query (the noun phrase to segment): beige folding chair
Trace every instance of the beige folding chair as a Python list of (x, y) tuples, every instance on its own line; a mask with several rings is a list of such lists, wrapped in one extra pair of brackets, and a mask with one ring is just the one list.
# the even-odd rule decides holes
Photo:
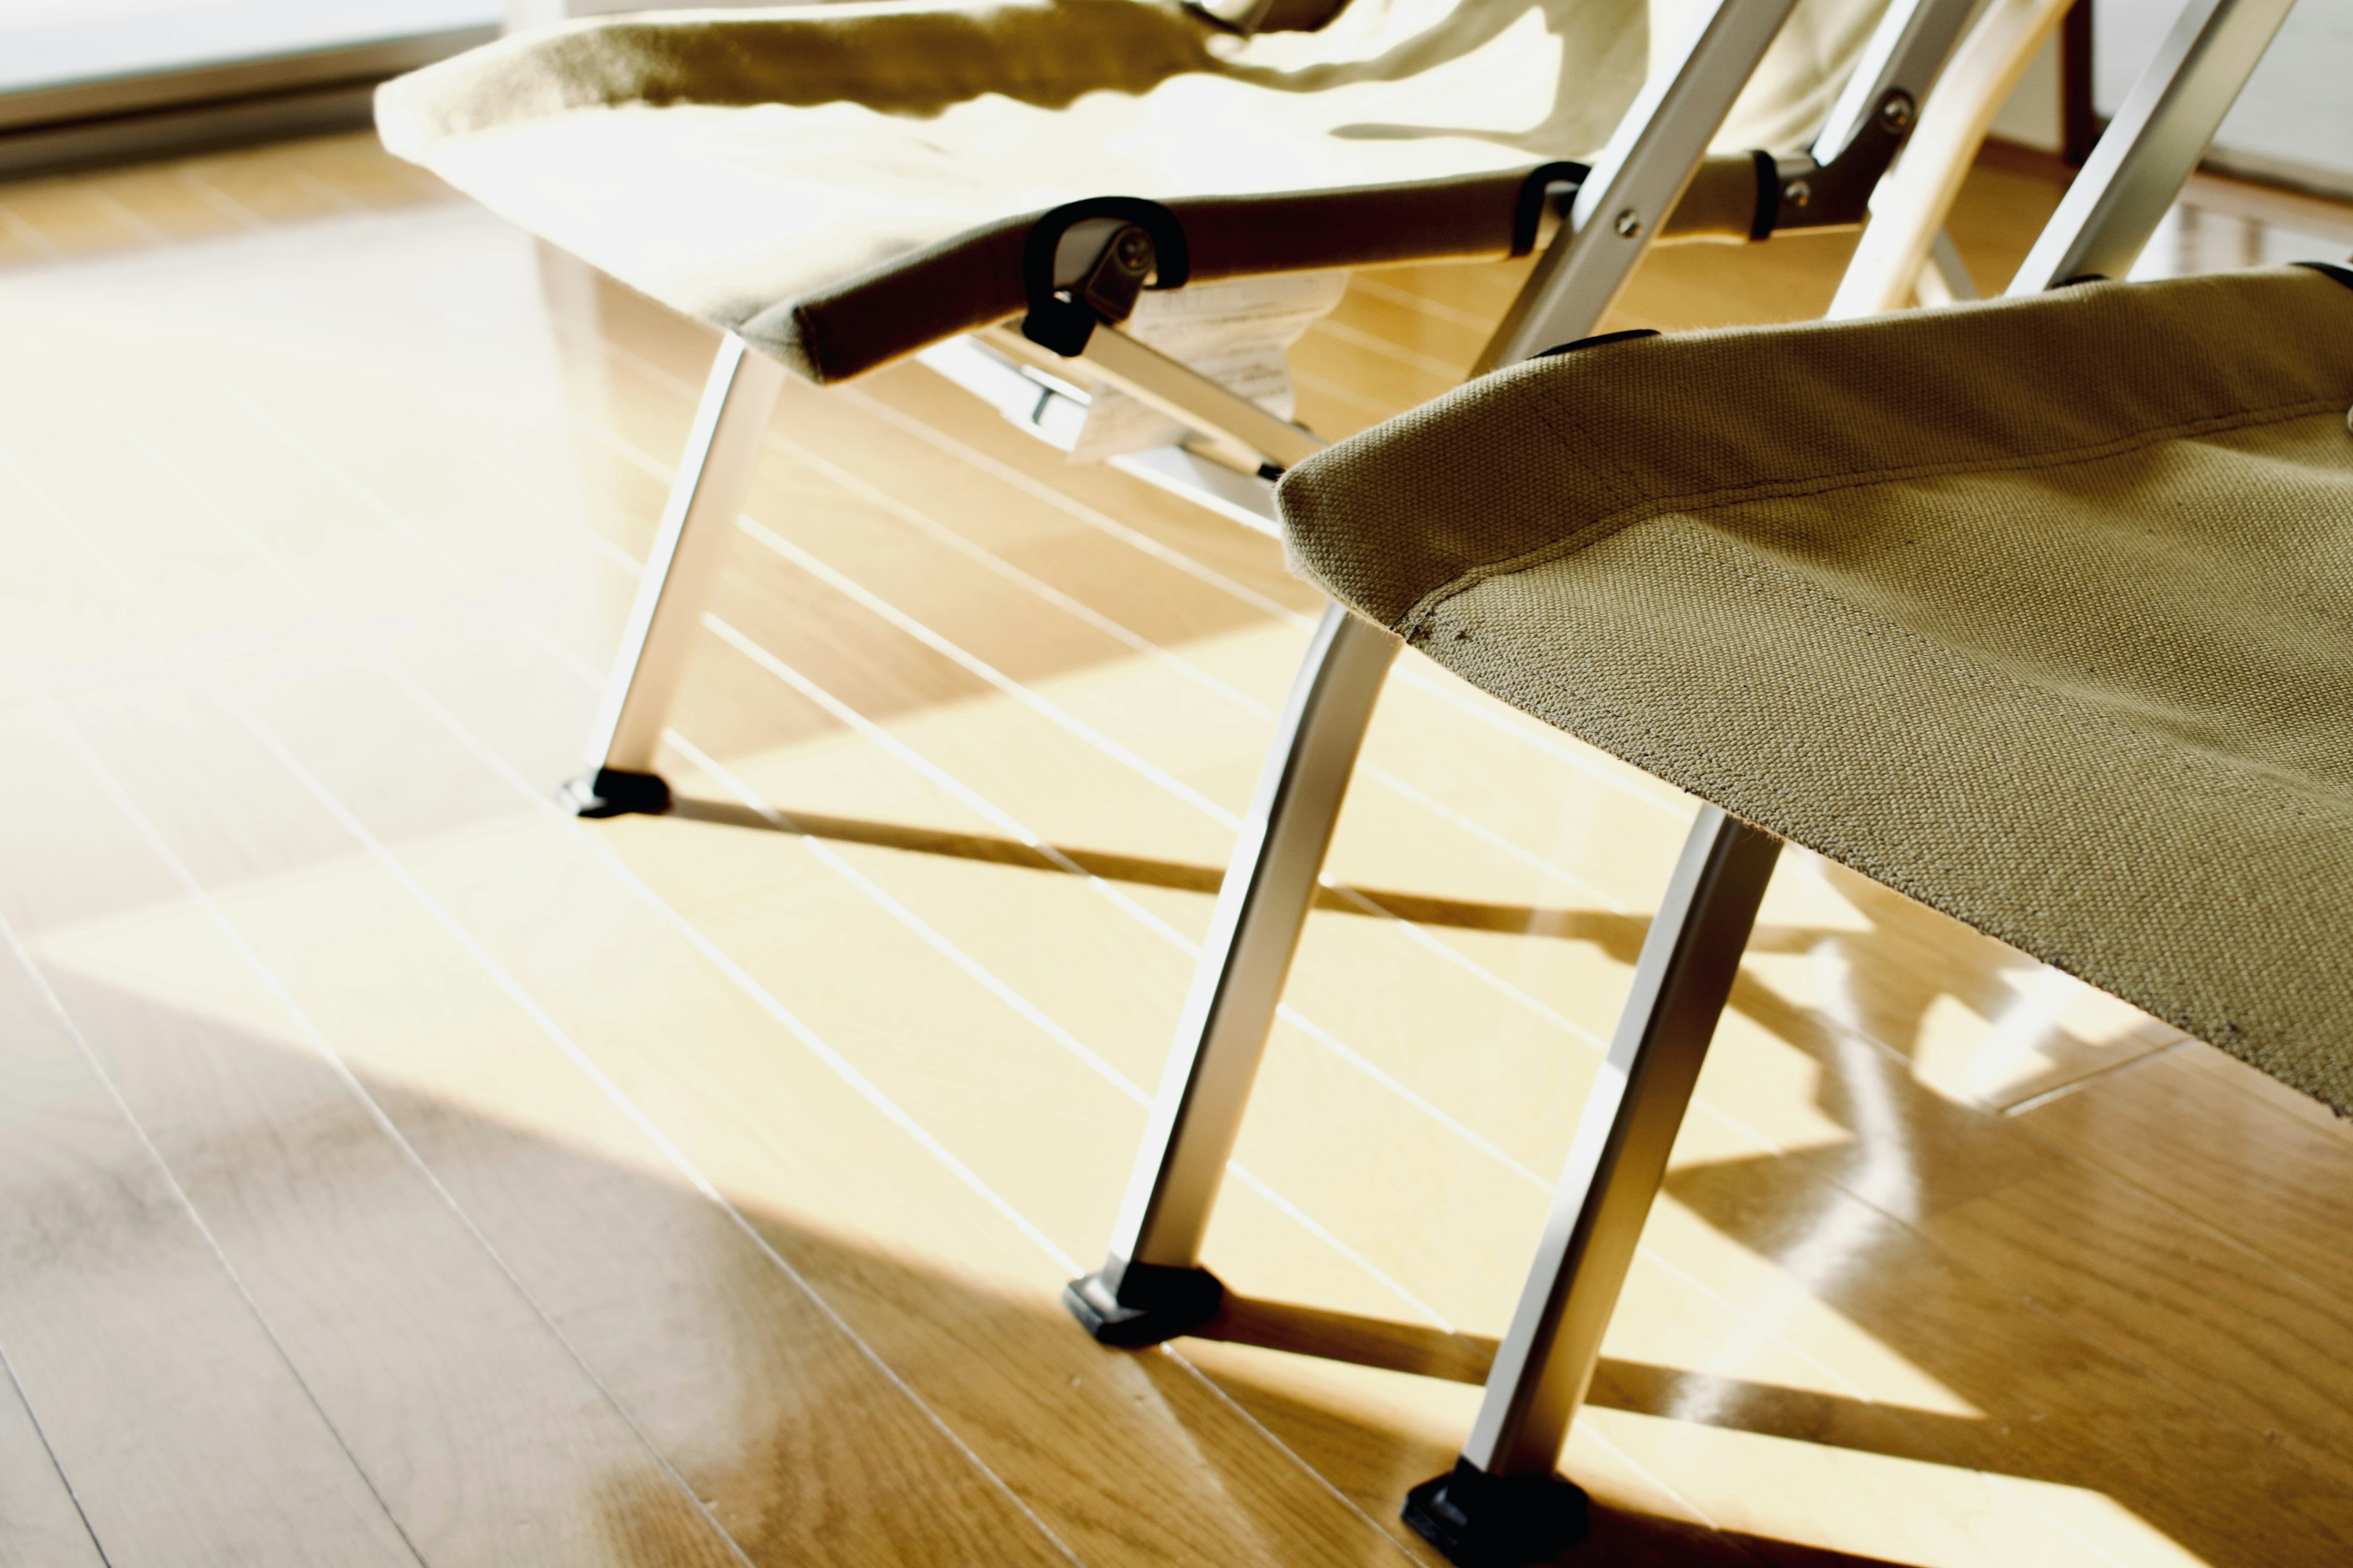
[[(1262, 479), (1320, 445), (1311, 434), (1117, 331), (1144, 287), (1550, 247), (1513, 315), (1506, 359), (1584, 332), (1654, 235), (1755, 239), (1779, 228), (1852, 226), (1968, 10), (1967, 0), (1901, 0), (1874, 33), (1865, 26), (1881, 0), (1802, 0), (1805, 22), (1768, 55), (1793, 0), (1714, 0), (1646, 79), (1641, 8), (1596, 0), (1358, 0), (1309, 33), (1263, 31), (1147, 0), (1054, 0), (1054, 4), (849, 5), (596, 20), (509, 39), (386, 85), (377, 100), (385, 142), (514, 220), (656, 298), (726, 331), (573, 798), (586, 813), (661, 809), (669, 791), (652, 767), (664, 721), (786, 367), (819, 383), (840, 380), (991, 324), (1019, 320), (1027, 337), (943, 367), (991, 368), (1036, 421), (1068, 381), (1025, 375), (1021, 359), (1077, 359), (1089, 378), (1158, 407), (1245, 474), (1172, 453), (1160, 464), (1213, 500), (1272, 517)], [(1762, 61), (1765, 71), (1733, 129), (1785, 145), (1831, 109), (1820, 154), (1700, 159)], [(1830, 101), (1858, 52), (1867, 65)]]
[(1409, 1493), (1406, 1519), (1460, 1563), (1525, 1562), (1576, 1534), (1585, 1503), (1556, 1467), (1783, 838), (1803, 844), (2159, 1016), (2348, 1114), (2353, 1106), (2353, 270), (2325, 265), (2143, 284), (2101, 281), (2126, 274), (2288, 9), (2290, 0), (2193, 0), (2000, 301), (1864, 320), (1609, 342), (1497, 374), (1300, 465), (1278, 490), (1292, 557), (1366, 622), (1490, 692), (1703, 798), (1703, 805), (1641, 951), (1628, 1003), (1576, 1136), (1540, 1247), (1457, 1467)]

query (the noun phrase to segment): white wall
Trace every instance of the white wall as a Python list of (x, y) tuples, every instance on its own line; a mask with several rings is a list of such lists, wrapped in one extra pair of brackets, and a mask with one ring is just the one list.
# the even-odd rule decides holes
[[(2298, 0), (2218, 137), (2211, 163), (2353, 195), (2353, 0)], [(2181, 0), (2095, 0), (2095, 103), (2102, 114), (2112, 113), (2155, 53), (2181, 8)]]
[(2063, 150), (2061, 79), (2056, 36), (2052, 37), (2032, 60), (1991, 126), (1991, 135), (2052, 153)]

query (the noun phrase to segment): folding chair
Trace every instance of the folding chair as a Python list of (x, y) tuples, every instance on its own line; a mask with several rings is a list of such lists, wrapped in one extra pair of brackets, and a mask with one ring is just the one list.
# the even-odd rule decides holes
[(1629, 1000), (1577, 1133), (1537, 1255), (1456, 1468), (1409, 1493), (1406, 1519), (1460, 1563), (1525, 1562), (1576, 1534), (1585, 1503), (1556, 1468), (1783, 839), (1799, 842), (2158, 1015), (2337, 1109), (2353, 1105), (2353, 269), (2325, 265), (2149, 283), (2101, 281), (2126, 275), (2293, 1), (2193, 0), (2000, 301), (1846, 321), (1606, 342), (1498, 374), (1306, 461), (1278, 489), (1292, 557), (1378, 635), (1399, 639), (1482, 689), (1701, 797), (1703, 805), (1641, 950)]
[[(1052, 4), (848, 5), (604, 19), (510, 38), (385, 85), (376, 105), (384, 142), (543, 237), (727, 334), (716, 357), (572, 799), (589, 816), (667, 806), (654, 753), (787, 368), (823, 384), (1016, 319), (1023, 334), (941, 365), (957, 374), (990, 364), (1035, 411), (1069, 384), (1020, 362), (1064, 363), (1162, 411), (1243, 472), (1173, 452), (1157, 468), (1221, 509), (1273, 516), (1267, 479), (1321, 446), (1312, 434), (1120, 331), (1144, 288), (1430, 258), (1545, 253), (1489, 360), (1496, 364), (1587, 331), (1653, 237), (1755, 240), (1784, 228), (1854, 226), (1969, 7), (1967, 0), (1899, 0), (1876, 28), (1811, 155), (1702, 157), (1793, 8), (1793, 0), (1714, 0), (1645, 84), (1640, 11), (1588, 0), (1214, 0), (1201, 12), (1138, 0), (1053, 0)], [(1746, 120), (1774, 140), (1818, 118), (1878, 0), (1802, 0), (1815, 25), (1784, 47)], [(1618, 133), (1590, 164), (1572, 161), (1616, 124)]]

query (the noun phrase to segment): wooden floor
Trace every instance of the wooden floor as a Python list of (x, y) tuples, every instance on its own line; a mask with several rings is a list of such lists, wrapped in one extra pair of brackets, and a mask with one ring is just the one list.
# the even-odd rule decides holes
[[(0, 1563), (1435, 1563), (1394, 1510), (1459, 1444), (1690, 802), (1407, 659), (1383, 700), (1334, 867), (1372, 899), (1314, 917), (1209, 1250), (1241, 1298), (1215, 1337), (1137, 1354), (1096, 1348), (1055, 1304), (1063, 1278), (1099, 1258), (1239, 812), (1316, 603), (1269, 542), (1103, 468), (1073, 468), (919, 365), (786, 397), (670, 745), (677, 815), (585, 825), (558, 814), (712, 338), (590, 276), (353, 138), (0, 189)], [(2215, 1052), (1811, 856), (1787, 855), (1565, 1466), (1600, 1502), (1595, 1563), (2325, 1564), (2353, 1559), (2353, 1131)], [(1452, 384), (1520, 276), (1505, 265), (1371, 272), (1296, 353), (1305, 419), (1350, 431)], [(1818, 238), (1654, 257), (1617, 323), (1689, 325), (1819, 311), (1849, 242)], [(1988, 166), (1956, 221), (1974, 268), (1998, 281), (2055, 196), (2039, 171)], [(2262, 229), (2272, 208), (2223, 191), (2178, 252)]]

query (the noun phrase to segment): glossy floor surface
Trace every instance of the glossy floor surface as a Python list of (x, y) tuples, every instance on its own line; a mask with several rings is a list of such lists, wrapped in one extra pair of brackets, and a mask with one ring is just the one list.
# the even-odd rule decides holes
[[(677, 814), (586, 825), (558, 814), (712, 339), (588, 274), (352, 138), (0, 189), (0, 1563), (1436, 1563), (1394, 1518), (1402, 1489), (1451, 1460), (1691, 803), (1406, 659), (1384, 698), (1333, 866), (1368, 898), (1314, 916), (1208, 1251), (1240, 1299), (1210, 1337), (1137, 1355), (1096, 1348), (1055, 1304), (1061, 1280), (1100, 1257), (1234, 826), (1316, 603), (1268, 540), (1101, 468), (1074, 468), (920, 365), (786, 398), (669, 749)], [(1815, 858), (1786, 856), (1565, 1465), (1599, 1500), (1595, 1563), (2324, 1564), (2353, 1554), (2353, 1130), (2208, 1049)], [(1350, 430), (1452, 384), (1518, 280), (1508, 266), (1368, 273), (1296, 353), (1306, 419)], [(1616, 325), (1799, 317), (1826, 304), (1848, 242), (1819, 238), (1655, 257)], [(2039, 172), (1987, 166), (1957, 220), (1973, 268), (1999, 279), (2055, 197)], [(2270, 246), (2277, 210), (2224, 192), (2173, 246), (2191, 264), (2240, 226)]]

